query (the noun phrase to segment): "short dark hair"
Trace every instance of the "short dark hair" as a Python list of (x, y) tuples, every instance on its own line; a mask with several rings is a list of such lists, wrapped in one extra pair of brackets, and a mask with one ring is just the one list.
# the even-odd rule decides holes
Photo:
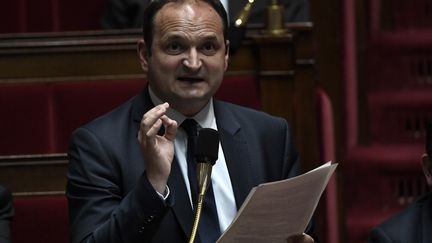
[[(185, 3), (187, 0), (151, 0), (144, 12), (143, 25), (143, 36), (146, 46), (148, 53), (151, 54), (151, 48), (153, 39), (154, 29), (154, 18), (157, 13), (163, 6), (167, 4), (172, 2)], [(222, 20), (223, 28), (224, 41), (228, 40), (228, 19), (227, 14), (224, 7), (220, 1), (221, 0), (197, 0), (207, 3), (215, 10)]]
[(431, 156), (432, 158), (432, 121), (428, 123), (427, 122), (426, 129), (426, 142), (425, 146), (426, 148), (426, 152), (430, 158)]

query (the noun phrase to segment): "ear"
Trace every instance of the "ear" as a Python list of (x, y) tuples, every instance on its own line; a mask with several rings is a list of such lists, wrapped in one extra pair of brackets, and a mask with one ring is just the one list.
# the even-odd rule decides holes
[(425, 175), (428, 185), (432, 187), (432, 161), (430, 157), (426, 154), (423, 154), (422, 159), (422, 165), (423, 171)]
[(225, 53), (225, 66), (224, 70), (226, 71), (228, 67), (229, 59), (229, 52), (230, 44), (229, 40), (226, 40), (225, 47), (226, 48)]
[(143, 39), (142, 38), (138, 40), (137, 46), (137, 50), (141, 67), (144, 72), (144, 74), (147, 74), (148, 66), (148, 51), (147, 51), (145, 43)]

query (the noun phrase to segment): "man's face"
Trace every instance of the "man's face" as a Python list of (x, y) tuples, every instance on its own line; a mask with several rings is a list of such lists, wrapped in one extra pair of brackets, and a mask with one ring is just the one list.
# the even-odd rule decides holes
[(228, 64), (228, 44), (224, 41), (222, 20), (212, 7), (205, 3), (197, 1), (193, 3), (170, 3), (164, 6), (155, 16), (153, 42), (151, 49), (151, 55), (146, 55), (148, 68), (148, 78), (151, 88), (163, 101), (167, 101), (172, 107), (185, 115), (193, 115), (203, 108), (218, 89), (221, 83)]

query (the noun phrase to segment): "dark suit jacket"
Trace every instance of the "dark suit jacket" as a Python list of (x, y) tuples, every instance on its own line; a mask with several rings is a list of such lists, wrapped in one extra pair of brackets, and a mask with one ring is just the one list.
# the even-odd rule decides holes
[(0, 185), (0, 243), (6, 243), (10, 242), (10, 223), (14, 215), (13, 202), (11, 192), (6, 188)]
[[(137, 139), (140, 121), (144, 113), (153, 107), (146, 88), (143, 92), (111, 112), (76, 130), (73, 135), (69, 151), (70, 163), (68, 173), (67, 194), (70, 212), (71, 237), (73, 243), (80, 242), (84, 239), (88, 242), (159, 242), (186, 242), (192, 228), (193, 214), (183, 178), (176, 160), (174, 159), (168, 184), (171, 191), (171, 196), (166, 207), (144, 176), (145, 164)], [(286, 121), (254, 110), (215, 100), (214, 107), (220, 138), (233, 187), (237, 208), (241, 206), (252, 187), (264, 182), (274, 181), (297, 175), (299, 166), (290, 131)]]
[[(143, 12), (145, 7), (149, 2), (151, 0), (107, 0), (101, 21), (102, 28), (107, 29), (137, 28), (142, 27), (143, 19)], [(284, 5), (284, 22), (296, 22), (309, 21), (309, 0), (279, 0), (280, 3)], [(266, 7), (269, 1), (260, 1), (255, 1), (249, 20), (249, 23), (265, 23), (266, 19)], [(229, 17), (232, 23), (246, 4), (248, 0), (229, 0)]]
[(376, 228), (372, 230), (369, 236), (369, 242), (372, 243), (432, 243), (432, 193), (430, 193), (420, 198), (414, 203), (400, 213), (386, 221)]

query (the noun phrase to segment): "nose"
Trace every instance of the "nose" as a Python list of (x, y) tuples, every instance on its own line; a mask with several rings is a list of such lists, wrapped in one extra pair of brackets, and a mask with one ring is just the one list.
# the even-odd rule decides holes
[(183, 60), (183, 64), (186, 69), (190, 72), (197, 72), (201, 68), (202, 64), (201, 58), (200, 60), (197, 50), (195, 48), (191, 48), (191, 50), (187, 53), (187, 57)]

